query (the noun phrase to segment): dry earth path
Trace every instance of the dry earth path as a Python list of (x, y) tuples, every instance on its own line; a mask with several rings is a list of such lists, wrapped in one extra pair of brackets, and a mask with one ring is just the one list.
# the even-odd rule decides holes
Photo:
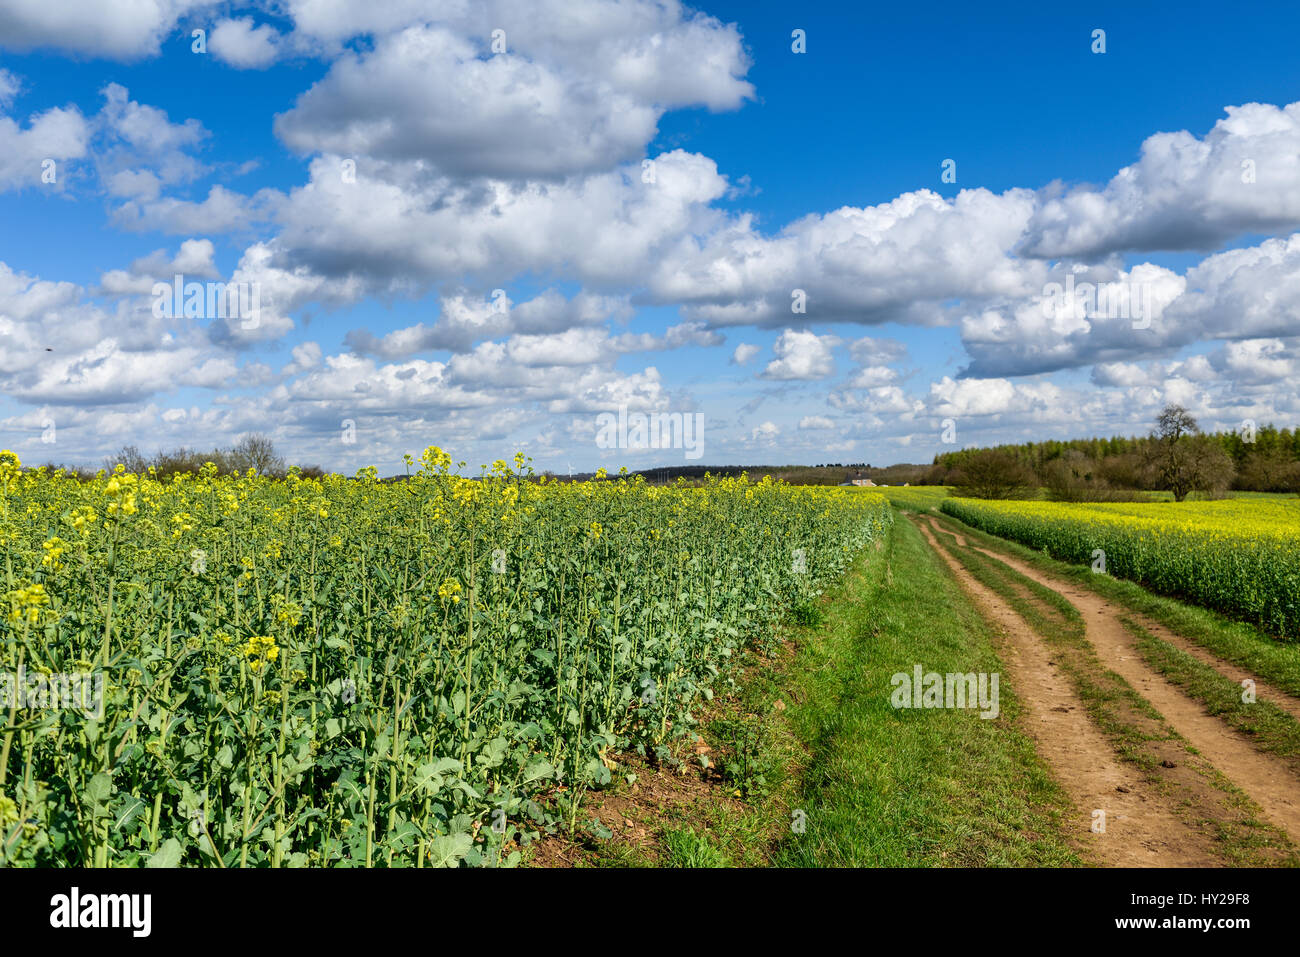
[[(1080, 612), (1086, 627), (1086, 635), (1104, 664), (1125, 680), (1163, 716), (1170, 726), (1261, 808), (1265, 816), (1293, 840), (1300, 844), (1300, 781), (1282, 761), (1255, 748), (1248, 737), (1214, 716), (1148, 664), (1136, 648), (1134, 638), (1121, 621), (1123, 616), (1136, 617), (1127, 609), (1079, 585), (1052, 577), (1011, 556), (974, 546), (968, 546), (1004, 564), (1025, 577), (1062, 595)], [(1156, 623), (1143, 621), (1143, 626), (1233, 678), (1239, 670), (1198, 647)], [(1258, 693), (1294, 714), (1300, 702), (1256, 680)], [(934, 517), (927, 516), (932, 529), (943, 530)], [(956, 534), (959, 543), (966, 546), (965, 537)], [(927, 534), (932, 545), (938, 546), (932, 534)], [(956, 563), (940, 549), (951, 565)]]
[[(1221, 863), (1206, 836), (1182, 821), (1166, 796), (1134, 766), (1120, 761), (1107, 737), (1094, 726), (1067, 675), (1054, 665), (1051, 653), (1025, 621), (998, 595), (980, 583), (938, 544), (931, 527), (918, 521), (919, 528), (940, 557), (1004, 635), (1004, 657), (1011, 679), (1026, 712), (1028, 728), (1042, 757), (1052, 769), (1074, 805), (1075, 813), (1066, 826), (1097, 862), (1117, 866), (1215, 866)], [(1094, 833), (1092, 827), (1094, 810), (1105, 810), (1105, 833)]]

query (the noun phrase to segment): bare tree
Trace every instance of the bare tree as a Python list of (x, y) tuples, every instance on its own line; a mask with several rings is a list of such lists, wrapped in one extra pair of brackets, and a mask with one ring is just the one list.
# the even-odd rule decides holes
[(110, 456), (104, 460), (104, 467), (106, 471), (112, 472), (118, 464), (124, 465), (128, 472), (139, 474), (147, 472), (150, 464), (148, 459), (142, 454), (136, 445), (125, 445), (114, 455)]
[(1173, 444), (1185, 435), (1192, 435), (1199, 434), (1200, 430), (1196, 420), (1184, 406), (1176, 404), (1170, 404), (1163, 409), (1157, 419), (1157, 426), (1153, 437), (1163, 442)]
[(1192, 490), (1220, 495), (1231, 483), (1235, 470), (1231, 459), (1218, 444), (1201, 434), (1195, 418), (1181, 405), (1172, 404), (1165, 407), (1159, 415), (1150, 446), (1150, 467), (1156, 487), (1172, 491), (1175, 501), (1182, 502)]
[(962, 496), (991, 499), (1007, 499), (1025, 496), (1038, 484), (1032, 471), (1007, 453), (994, 450), (981, 450), (968, 458), (951, 476), (950, 480), (955, 487), (955, 494)]
[(1239, 473), (1240, 481), (1236, 487), (1269, 492), (1300, 492), (1300, 462), (1293, 460), (1287, 453), (1280, 450), (1263, 452), (1255, 452), (1249, 455), (1242, 464)]
[(1235, 477), (1236, 469), (1234, 462), (1221, 445), (1208, 435), (1189, 436), (1190, 452), (1189, 468), (1192, 489), (1209, 496), (1222, 497), (1231, 486)]
[(231, 457), (237, 468), (242, 471), (252, 468), (260, 475), (274, 475), (284, 470), (284, 459), (276, 453), (272, 440), (264, 434), (255, 433), (244, 436), (231, 452)]
[(1102, 461), (1075, 449), (1067, 449), (1057, 458), (1046, 463), (1040, 472), (1047, 498), (1057, 501), (1078, 502), (1104, 502), (1133, 501), (1138, 498), (1136, 492), (1113, 487), (1110, 481), (1102, 472)]

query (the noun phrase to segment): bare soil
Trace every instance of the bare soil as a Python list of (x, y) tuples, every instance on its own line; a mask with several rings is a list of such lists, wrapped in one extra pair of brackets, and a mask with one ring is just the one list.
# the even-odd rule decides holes
[[(1092, 723), (1068, 676), (1053, 661), (1053, 652), (1001, 596), (982, 585), (939, 545), (929, 524), (918, 520), (916, 524), (959, 581), (1003, 634), (1003, 657), (1011, 673), (1010, 680), (1025, 708), (1026, 728), (1036, 742), (1038, 753), (1053, 771), (1074, 805), (1074, 816), (1064, 823), (1086, 857), (1109, 866), (1209, 867), (1223, 864), (1207, 832), (1189, 825), (1179, 813), (1170, 790), (1117, 756), (1108, 738)], [(1214, 790), (1197, 775), (1188, 774), (1179, 783), (1194, 789)], [(1105, 811), (1105, 833), (1093, 831), (1094, 811)], [(1200, 795), (1208, 803), (1217, 799), (1217, 794)]]
[[(1248, 737), (1205, 711), (1200, 703), (1190, 698), (1146, 663), (1135, 647), (1134, 638), (1121, 622), (1123, 616), (1134, 617), (1152, 632), (1233, 678), (1240, 671), (1157, 623), (1149, 621), (1083, 587), (1050, 576), (1010, 556), (971, 545), (986, 556), (999, 560), (1020, 574), (1062, 595), (1079, 610), (1086, 624), (1088, 638), (1105, 664), (1125, 679), (1166, 718), (1171, 726), (1265, 811), (1265, 816), (1295, 841), (1300, 843), (1300, 781), (1282, 760), (1256, 749)], [(1300, 714), (1300, 702), (1256, 680), (1258, 694), (1296, 714)]]

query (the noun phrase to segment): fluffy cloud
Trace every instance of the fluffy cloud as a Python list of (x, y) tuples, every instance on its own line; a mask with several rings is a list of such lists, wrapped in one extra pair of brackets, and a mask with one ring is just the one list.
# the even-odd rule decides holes
[[(30, 117), (25, 128), (9, 116), (0, 115), (0, 190), (38, 185), (51, 189), (61, 189), (68, 175), (62, 164), (69, 159), (80, 159), (86, 155), (89, 138), (88, 123), (75, 108), (53, 108)], [(5, 86), (13, 74), (3, 73), (0, 77), (0, 94), (11, 93), (17, 86)], [(42, 181), (48, 168), (47, 161), (53, 161), (54, 182)], [(0, 95), (0, 107), (5, 107), (7, 96)]]
[[(202, 11), (213, 58), (235, 68), (263, 68), (286, 56), (326, 60), (273, 127), (282, 142), (308, 159), (305, 183), (243, 194), (211, 174), (249, 169), (196, 120), (169, 115), (109, 83), (101, 112), (86, 119), (72, 107), (8, 118), (25, 80), (0, 72), (0, 190), (38, 182), (42, 159), (63, 163), (89, 157), (94, 180), (69, 162), (73, 195), (95, 188), (114, 229), (171, 233), (185, 241), (101, 272), (97, 288), (40, 279), (0, 264), (0, 397), (31, 406), (14, 423), (53, 413), (90, 443), (123, 435), (204, 445), (259, 427), (331, 464), (376, 461), (426, 434), (499, 453), (507, 440), (552, 453), (593, 442), (594, 414), (616, 408), (682, 411), (702, 402), (710, 422), (710, 452), (747, 458), (750, 449), (900, 448), (921, 459), (936, 449), (939, 422), (955, 418), (965, 441), (1007, 440), (1052, 433), (1140, 429), (1161, 401), (1183, 401), (1209, 424), (1295, 408), (1300, 361), (1300, 234), (1217, 253), (1186, 270), (1124, 260), (1119, 250), (1219, 247), (1239, 235), (1300, 227), (1300, 106), (1238, 106), (1201, 138), (1186, 132), (1150, 136), (1137, 161), (1099, 188), (966, 189), (949, 199), (924, 189), (873, 205), (813, 213), (773, 229), (743, 210), (744, 170), (727, 179), (709, 157), (676, 149), (644, 157), (665, 112), (683, 107), (734, 110), (754, 95), (739, 30), (667, 0), (495, 0), (477, 2), (287, 0), (247, 17), (225, 4)], [(187, 28), (200, 2), (140, 0), (108, 7), (0, 0), (0, 46), (138, 59)], [(219, 282), (233, 252), (239, 261), (227, 280), (257, 287), (261, 321), (159, 319), (149, 309), (153, 283), (177, 275)], [(312, 312), (400, 298), (437, 301), (436, 319), (407, 326), (312, 330), (315, 342), (291, 337)], [(780, 330), (765, 365), (758, 344), (740, 342), (730, 362), (762, 370), (733, 386), (699, 374), (728, 326)], [(942, 328), (896, 338), (847, 336), (840, 324), (893, 324)], [(212, 408), (170, 408), (160, 399), (183, 387), (223, 390)], [(1142, 312), (1109, 314), (1104, 297), (1138, 290)], [(663, 377), (645, 353), (690, 349), (690, 361), (665, 360)], [(333, 440), (346, 419), (362, 438), (354, 448)], [(832, 383), (841, 346), (854, 365)], [(942, 354), (959, 337), (969, 363)], [(242, 252), (213, 240), (241, 233)]]
[(81, 54), (125, 60), (156, 54), (162, 40), (185, 14), (215, 5), (216, 0), (130, 0), (126, 2), (104, 2), (100, 0), (63, 0), (53, 3), (42, 0), (5, 0), (0, 5), (0, 47), (21, 51), (39, 48), (49, 48)]
[(1296, 347), (1279, 339), (1261, 339), (1229, 343), (1214, 352), (1208, 359), (1212, 367), (1232, 378), (1235, 382), (1248, 385), (1269, 384), (1300, 381), (1300, 361)]
[(306, 342), (294, 347), (291, 352), (292, 358), (291, 362), (285, 365), (281, 371), (283, 375), (291, 376), (317, 368), (321, 365), (323, 353), (321, 346), (315, 342)]
[(924, 400), (908, 396), (898, 385), (872, 387), (861, 391), (840, 391), (831, 393), (827, 400), (833, 407), (843, 412), (866, 414), (873, 425), (879, 425), (882, 421), (881, 416), (899, 417), (904, 421), (911, 421), (925, 409)]
[(104, 153), (117, 167), (145, 163), (155, 169), (161, 181), (169, 184), (194, 178), (203, 169), (189, 153), (199, 147), (209, 134), (199, 121), (192, 119), (173, 124), (164, 110), (130, 99), (129, 90), (118, 83), (110, 83), (101, 90), (105, 103), (96, 119), (97, 131), (109, 141)]
[[(825, 215), (812, 215), (796, 221), (771, 238), (758, 233), (750, 216), (731, 219), (703, 237), (680, 243), (652, 272), (648, 289), (663, 302), (684, 302), (686, 315), (718, 325), (782, 325), (799, 316), (818, 322), (842, 320), (864, 323), (899, 321), (930, 323), (942, 320), (942, 303), (952, 299), (978, 299), (1024, 295), (1041, 286), (1047, 268), (1039, 262), (1016, 260), (1008, 252), (1021, 236), (1035, 206), (1032, 192), (1014, 189), (1000, 195), (981, 189), (963, 191), (950, 201), (928, 190), (905, 194), (890, 202), (866, 208), (845, 207)], [(796, 312), (800, 290), (804, 295), (806, 312)]]
[(419, 25), (379, 41), (374, 50), (357, 55), (345, 54), (319, 83), (300, 97), (293, 110), (277, 119), (276, 132), (289, 146), (303, 153), (328, 153), (399, 161), (425, 160), (436, 169), (454, 177), (541, 178), (557, 179), (575, 173), (600, 171), (636, 158), (656, 131), (657, 110), (605, 85), (575, 83), (543, 65), (507, 53), (482, 59), (476, 45), (443, 29)]
[[(290, 147), (304, 153), (327, 153), (387, 162), (419, 162), (453, 178), (537, 179), (560, 180), (576, 174), (606, 171), (619, 164), (640, 159), (665, 110), (694, 105), (733, 110), (754, 93), (743, 77), (749, 66), (736, 29), (676, 5), (638, 0), (587, 0), (576, 9), (571, 2), (498, 0), (471, 8), (426, 4), (365, 5), (307, 1), (289, 6), (300, 35), (338, 53), (327, 74), (276, 120), (276, 131)], [(357, 34), (371, 34), (374, 42), (356, 53), (339, 45)]]
[[(300, 376), (287, 387), (286, 397), (296, 402), (324, 403), (339, 414), (408, 417), (417, 412), (444, 409), (508, 409), (529, 406), (552, 413), (605, 410), (627, 404), (631, 408), (655, 408), (663, 405), (665, 396), (657, 371), (652, 367), (639, 373), (623, 374), (606, 365), (577, 362), (555, 347), (561, 344), (517, 342), (504, 344), (484, 343), (468, 354), (457, 355), (448, 362), (433, 362), (416, 359), (380, 365), (374, 359), (347, 354), (326, 357), (321, 365)], [(593, 360), (608, 359), (593, 352), (587, 358)]]
[(257, 293), (260, 313), (255, 325), (233, 318), (215, 321), (208, 331), (212, 341), (219, 345), (239, 348), (280, 338), (295, 326), (291, 315), (311, 302), (331, 308), (354, 303), (362, 297), (363, 285), (359, 280), (349, 277), (332, 278), (320, 276), (303, 267), (287, 267), (277, 263), (281, 258), (272, 244), (256, 243), (246, 249), (230, 278), (230, 283), (238, 283)]
[(697, 322), (686, 322), (667, 327), (662, 336), (646, 333), (625, 333), (616, 337), (614, 341), (617, 348), (623, 352), (645, 352), (671, 350), (689, 346), (704, 347), (713, 347), (725, 344), (725, 337)]
[(289, 0), (288, 9), (301, 44), (313, 44), (327, 54), (339, 51), (347, 40), (359, 36), (382, 37), (415, 25), (429, 24), (475, 40), (489, 53), (494, 31), (502, 29), (506, 52), (583, 75), (639, 100), (672, 108), (699, 102), (714, 110), (733, 109), (755, 93), (744, 77), (750, 64), (737, 28), (668, 0), (486, 0), (471, 4), (449, 4), (428, 0), (390, 0), (384, 3), (359, 3), (348, 0)]
[(1257, 103), (1227, 108), (1227, 113), (1202, 140), (1187, 131), (1154, 134), (1142, 144), (1140, 161), (1119, 171), (1101, 191), (1086, 187), (1045, 195), (1030, 221), (1022, 248), (1025, 254), (1043, 257), (1098, 257), (1119, 250), (1210, 249), (1237, 235), (1300, 227), (1300, 102), (1283, 107)]
[(844, 388), (872, 390), (892, 385), (899, 377), (898, 372), (887, 364), (903, 360), (907, 355), (906, 345), (896, 340), (883, 338), (861, 337), (849, 343), (849, 354), (860, 366), (850, 376)]
[(218, 234), (245, 230), (257, 221), (268, 218), (281, 196), (273, 190), (264, 190), (252, 198), (215, 184), (203, 200), (193, 201), (167, 197), (128, 200), (117, 207), (112, 214), (113, 223), (119, 228), (134, 231), (155, 231), (170, 234), (182, 234), (199, 232)]
[[(152, 285), (181, 273), (189, 280), (218, 277), (209, 240), (187, 240), (171, 258), (162, 249), (134, 261), (128, 269), (105, 272), (96, 293), (112, 301), (106, 305), (91, 300), (83, 288), (73, 283), (47, 281), (21, 273), (0, 262), (0, 394), (28, 403), (67, 406), (109, 406), (140, 401), (184, 387), (225, 388), (243, 373), (232, 350), (212, 347), (226, 321), (217, 319), (205, 328), (201, 319), (156, 314)], [(234, 329), (241, 328), (238, 317), (229, 320)], [(272, 310), (271, 327), (277, 322)]]
[(1187, 293), (1169, 307), (1170, 317), (1183, 327), (1183, 342), (1199, 338), (1227, 339), (1296, 335), (1300, 330), (1300, 232), (1284, 238), (1270, 239), (1256, 246), (1227, 251), (1207, 258), (1186, 273)]
[(762, 374), (763, 378), (781, 380), (812, 380), (826, 378), (834, 373), (833, 348), (841, 342), (837, 337), (829, 335), (819, 336), (809, 331), (788, 330), (781, 334), (773, 345), (773, 351), (776, 357), (767, 365)]
[(265, 24), (255, 26), (252, 18), (223, 19), (213, 28), (208, 39), (208, 50), (230, 66), (247, 69), (260, 69), (270, 65), (278, 57), (280, 34), (272, 27)]
[(135, 260), (127, 270), (111, 270), (102, 276), (100, 285), (103, 292), (118, 296), (151, 294), (154, 284), (161, 281), (171, 283), (177, 274), (189, 279), (217, 279), (219, 275), (214, 261), (215, 247), (208, 239), (191, 239), (183, 242), (175, 256), (168, 258), (164, 250), (157, 250), (148, 256)]
[(849, 342), (849, 353), (853, 360), (865, 364), (880, 364), (899, 361), (907, 355), (907, 347), (899, 340), (884, 338), (861, 337)]
[(885, 386), (894, 382), (898, 377), (897, 371), (885, 366), (864, 366), (853, 373), (847, 384), (847, 388), (854, 389), (870, 389)]
[(320, 157), (311, 164), (311, 183), (293, 191), (279, 211), (281, 248), (292, 253), (292, 261), (326, 275), (366, 277), (374, 289), (397, 279), (412, 284), (471, 279), (491, 288), (522, 272), (562, 271), (576, 279), (602, 286), (635, 287), (656, 260), (686, 235), (720, 216), (708, 204), (724, 194), (728, 186), (711, 159), (677, 150), (658, 156), (655, 183), (642, 183), (639, 166), (569, 180), (560, 185), (520, 184), (492, 181), (468, 187), (437, 176), (429, 181), (411, 167), (357, 167), (355, 181), (349, 181), (343, 157)]
[(961, 322), (962, 341), (972, 360), (963, 373), (975, 377), (1028, 374), (1166, 355), (1200, 341), (1288, 336), (1300, 332), (1300, 234), (1210, 256), (1183, 274), (1151, 264), (1140, 264), (1127, 271), (1112, 267), (1056, 267), (1041, 293), (1010, 305), (967, 316)]
[(22, 85), (21, 79), (11, 72), (0, 68), (0, 110), (8, 107), (21, 89)]
[(462, 351), (481, 341), (517, 334), (543, 334), (604, 324), (612, 318), (629, 319), (632, 311), (623, 299), (581, 293), (569, 299), (552, 289), (523, 303), (512, 304), (502, 289), (502, 295), (484, 299), (462, 294), (442, 297), (439, 317), (434, 324), (427, 326), (422, 323), (393, 331), (379, 338), (366, 329), (351, 330), (345, 341), (354, 352), (393, 359), (431, 350)]
[(1186, 289), (1186, 280), (1170, 270), (1144, 263), (1128, 271), (1108, 266), (1087, 268), (1057, 267), (1035, 294), (1007, 306), (992, 307), (961, 319), (962, 341), (972, 360), (964, 373), (973, 377), (1030, 374), (1171, 349), (1182, 333), (1174, 324), (1164, 322), (1165, 311)]

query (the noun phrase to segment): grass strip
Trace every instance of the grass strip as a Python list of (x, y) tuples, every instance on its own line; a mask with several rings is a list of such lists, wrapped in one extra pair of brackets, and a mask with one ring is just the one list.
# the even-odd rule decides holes
[(1060, 831), (1060, 817), (1067, 801), (1016, 722), (1022, 707), (1006, 684), (1000, 685), (1001, 713), (997, 719), (982, 719), (974, 709), (906, 709), (892, 707), (893, 674), (911, 675), (917, 663), (927, 672), (989, 673), (1002, 671), (989, 625), (910, 522), (897, 521), (887, 548), (856, 568), (823, 604), (823, 624), (797, 630), (798, 652), (789, 673), (790, 725), (809, 754), (790, 797), (786, 833), (773, 850), (773, 863), (789, 866), (1062, 866), (1080, 863)]
[[(1279, 863), (1275, 856), (1280, 848), (1288, 865), (1297, 863), (1295, 852), (1285, 835), (1259, 818), (1256, 807), (1238, 787), (1194, 751), (1167, 723), (1161, 714), (1120, 675), (1105, 667), (1086, 638), (1086, 629), (1077, 610), (1062, 596), (974, 548), (959, 546), (950, 526), (947, 532), (935, 535), (941, 546), (978, 580), (1009, 604), (1056, 653), (1055, 661), (1070, 680), (1089, 717), (1114, 746), (1118, 757), (1139, 767), (1156, 787), (1178, 790), (1180, 786), (1157, 773), (1167, 747), (1173, 744), (1184, 751), (1202, 777), (1223, 795), (1213, 806), (1175, 800), (1176, 812), (1192, 826), (1209, 825), (1225, 862), (1234, 866), (1255, 866)], [(962, 526), (961, 535), (973, 541)]]
[(1243, 686), (1222, 674), (1210, 665), (1153, 634), (1132, 618), (1123, 615), (1120, 620), (1134, 638), (1137, 649), (1150, 665), (1189, 696), (1202, 704), (1208, 713), (1219, 717), (1235, 729), (1249, 736), (1255, 747), (1287, 759), (1295, 770), (1300, 771), (1300, 724), (1292, 715), (1268, 701), (1243, 701)]

